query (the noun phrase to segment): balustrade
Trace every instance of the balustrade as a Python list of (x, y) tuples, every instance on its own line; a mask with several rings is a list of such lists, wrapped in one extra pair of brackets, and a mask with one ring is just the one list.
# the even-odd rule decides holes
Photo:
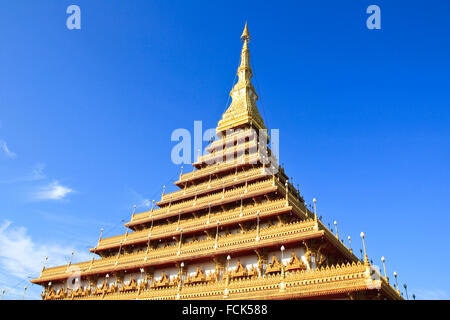
[(121, 241), (123, 241), (123, 245), (127, 244), (131, 244), (148, 241), (148, 239), (159, 239), (161, 236), (168, 237), (179, 234), (182, 228), (184, 232), (190, 232), (198, 230), (203, 230), (209, 226), (213, 228), (218, 220), (223, 225), (233, 223), (237, 223), (243, 220), (248, 220), (248, 217), (255, 216), (259, 210), (261, 218), (284, 210), (288, 210), (292, 207), (287, 207), (285, 199), (277, 200), (269, 201), (248, 207), (238, 208), (224, 212), (220, 212), (209, 215), (202, 216), (197, 218), (183, 219), (179, 223), (173, 223), (166, 225), (159, 225), (139, 231), (113, 237), (102, 239), (96, 249), (90, 249), (98, 251), (107, 248), (112, 248), (119, 247)]
[(202, 164), (204, 163), (212, 165), (216, 163), (218, 159), (220, 164), (222, 162), (233, 161), (235, 157), (234, 154), (237, 153), (240, 157), (240, 154), (245, 154), (245, 151), (250, 149), (257, 150), (258, 143), (256, 139), (245, 143), (227, 147), (220, 151), (207, 154), (199, 157), (197, 161), (193, 163), (196, 165)]
[[(229, 298), (238, 298), (240, 294), (244, 294), (248, 297), (271, 294), (276, 296), (288, 293), (300, 296), (307, 293), (309, 295), (314, 294), (319, 295), (325, 292), (329, 293), (335, 290), (340, 292), (351, 291), (356, 287), (367, 288), (370, 284), (369, 268), (360, 262), (354, 263), (341, 264), (308, 270), (298, 270), (287, 272), (282, 272), (274, 274), (221, 279), (201, 282), (192, 284), (186, 284), (175, 282), (168, 286), (159, 287), (152, 285), (156, 280), (146, 285), (142, 283), (132, 287), (128, 286), (126, 290), (117, 289), (109, 293), (105, 292), (101, 295), (88, 295), (92, 292), (88, 287), (85, 294), (74, 294), (68, 292), (57, 298), (53, 291), (47, 289), (43, 294), (44, 299), (58, 299), (69, 298), (78, 300), (87, 299), (102, 299), (106, 297), (113, 300), (132, 299), (222, 299), (226, 293)], [(394, 296), (395, 290), (382, 278), (378, 281)]]
[(235, 167), (239, 166), (243, 164), (255, 164), (262, 159), (259, 153), (255, 153), (248, 155), (243, 155), (238, 157), (232, 161), (226, 161), (219, 163), (214, 164), (201, 169), (185, 173), (181, 175), (179, 180), (175, 182), (176, 186), (186, 182), (196, 179), (207, 177), (212, 174), (227, 171)]
[(261, 168), (256, 168), (245, 171), (242, 171), (237, 174), (231, 174), (221, 178), (210, 181), (204, 182), (200, 184), (190, 187), (184, 190), (179, 190), (168, 194), (164, 194), (161, 201), (156, 204), (159, 205), (166, 204), (171, 201), (176, 201), (185, 198), (190, 197), (201, 194), (207, 192), (215, 191), (219, 188), (227, 187), (250, 180), (257, 177), (261, 177), (268, 176), (268, 172)]
[(246, 197), (256, 194), (265, 189), (274, 189), (274, 187), (284, 187), (278, 182), (274, 184), (272, 178), (271, 178), (236, 188), (225, 190), (225, 192), (217, 192), (194, 199), (184, 201), (162, 208), (137, 214), (133, 218), (126, 226), (130, 226), (148, 222), (154, 219), (161, 219), (177, 215), (181, 213), (191, 212), (202, 209), (207, 208), (211, 202), (212, 207), (226, 202), (233, 201), (243, 195)]
[[(282, 242), (287, 243), (290, 241), (299, 241), (305, 237), (320, 236), (323, 232), (314, 230), (315, 222), (311, 220), (305, 221), (297, 221), (282, 225), (273, 225), (259, 230), (252, 230), (245, 233), (237, 234), (230, 234), (222, 236), (217, 239), (207, 239), (199, 241), (194, 241), (184, 244), (180, 247), (177, 245), (152, 249), (147, 252), (141, 251), (113, 256), (79, 264), (73, 264), (75, 270), (81, 274), (93, 274), (101, 272), (110, 272), (118, 269), (137, 268), (147, 265), (158, 264), (185, 259), (194, 255), (207, 257), (212, 254), (224, 254), (229, 252), (259, 246), (257, 245), (265, 246)], [(40, 281), (50, 281), (56, 277), (65, 278), (71, 276), (67, 271), (67, 267), (46, 268), (42, 273)]]

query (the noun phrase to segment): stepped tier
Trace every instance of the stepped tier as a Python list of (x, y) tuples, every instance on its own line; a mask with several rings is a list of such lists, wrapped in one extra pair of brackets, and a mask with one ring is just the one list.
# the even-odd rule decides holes
[(214, 150), (220, 150), (230, 144), (236, 142), (238, 143), (245, 142), (246, 139), (251, 140), (257, 138), (257, 131), (253, 129), (240, 129), (242, 130), (237, 130), (222, 136), (222, 138), (214, 141), (204, 149), (208, 152), (212, 152)]
[(298, 243), (305, 240), (324, 237), (333, 241), (347, 258), (353, 261), (358, 259), (349, 252), (341, 242), (336, 240), (335, 236), (324, 230), (318, 230), (316, 221), (308, 220), (272, 226), (239, 234), (231, 234), (214, 239), (195, 241), (185, 244), (159, 248), (145, 251), (140, 251), (129, 254), (123, 254), (82, 263), (65, 266), (45, 269), (39, 278), (32, 281), (34, 283), (42, 283), (50, 281), (66, 279), (71, 276), (70, 269), (76, 269), (80, 276), (96, 275), (125, 270), (137, 270), (142, 267), (153, 266), (162, 266), (186, 260), (193, 261), (207, 258), (218, 255), (224, 255), (252, 251), (258, 248), (285, 245), (292, 243)]
[(196, 167), (203, 165), (212, 165), (218, 162), (220, 163), (224, 162), (233, 161), (238, 158), (242, 155), (249, 154), (256, 154), (258, 149), (258, 141), (254, 139), (250, 141), (232, 146), (228, 146), (222, 150), (215, 152), (209, 153), (205, 155), (199, 156), (198, 158), (192, 165)]
[(238, 157), (232, 161), (228, 161), (218, 162), (216, 164), (212, 165), (180, 175), (179, 180), (175, 182), (175, 185), (181, 187), (186, 183), (190, 182), (191, 183), (201, 179), (209, 178), (210, 175), (222, 173), (230, 171), (240, 167), (247, 166), (254, 164), (261, 163), (262, 157), (260, 153), (255, 153), (250, 155), (243, 155)]
[(138, 225), (175, 216), (186, 213), (195, 212), (195, 211), (228, 203), (243, 199), (250, 198), (281, 190), (285, 188), (274, 176), (268, 179), (236, 188), (214, 193), (194, 199), (181, 202), (151, 211), (135, 214), (130, 221), (125, 226), (132, 228)]
[(186, 219), (182, 219), (178, 222), (150, 227), (142, 230), (108, 238), (101, 239), (96, 248), (89, 249), (92, 252), (99, 252), (110, 249), (119, 248), (120, 245), (125, 246), (148, 242), (150, 234), (152, 240), (156, 240), (166, 238), (171, 238), (180, 234), (180, 230), (183, 230), (183, 234), (194, 233), (216, 228), (218, 220), (221, 227), (226, 226), (233, 225), (257, 219), (258, 212), (261, 219), (289, 212), (293, 213), (302, 220), (315, 217), (295, 195), (289, 192), (287, 201), (285, 198), (281, 199), (267, 201), (253, 205), (243, 207), (239, 206), (229, 210), (207, 214), (203, 216)]
[(196, 284), (184, 284), (180, 281), (168, 281), (163, 286), (158, 286), (160, 281), (143, 281), (138, 283), (126, 284), (119, 289), (107, 290), (97, 288), (58, 293), (46, 290), (43, 295), (44, 299), (52, 300), (67, 299), (93, 299), (100, 300), (104, 299), (119, 300), (134, 299), (180, 300), (237, 299), (272, 299), (331, 298), (347, 298), (358, 292), (363, 292), (366, 298), (377, 298), (382, 293), (390, 299), (402, 299), (392, 286), (380, 275), (373, 276), (374, 269), (359, 262), (353, 262), (324, 268), (287, 272), (283, 272), (262, 276), (257, 275), (217, 281), (205, 279), (201, 282)]
[(283, 213), (292, 211), (293, 207), (287, 205), (286, 200), (281, 199), (279, 200), (269, 201), (249, 207), (237, 208), (200, 217), (188, 219), (166, 225), (158, 225), (147, 229), (113, 237), (101, 239), (97, 247), (89, 250), (92, 252), (98, 252), (108, 249), (123, 247), (127, 245), (133, 245), (142, 243), (146, 243), (149, 239), (154, 240), (169, 238), (180, 235), (180, 230), (183, 230), (183, 236), (190, 233), (201, 232), (211, 229), (215, 229), (219, 220), (220, 227), (225, 226), (234, 225), (252, 220), (256, 220), (258, 211), (261, 219)]
[(250, 169), (246, 171), (242, 171), (238, 172), (237, 169), (234, 174), (230, 174), (226, 176), (194, 185), (185, 189), (162, 195), (162, 201), (157, 202), (158, 206), (162, 207), (172, 202), (183, 200), (198, 196), (232, 186), (238, 185), (260, 179), (270, 177), (268, 169), (260, 167), (258, 168)]

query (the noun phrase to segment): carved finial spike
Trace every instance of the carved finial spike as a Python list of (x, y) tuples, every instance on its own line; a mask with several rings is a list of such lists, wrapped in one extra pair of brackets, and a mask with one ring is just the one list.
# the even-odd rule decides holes
[(243, 41), (247, 41), (250, 40), (250, 35), (248, 29), (247, 21), (246, 20), (245, 26), (243, 32), (241, 36), (241, 40)]

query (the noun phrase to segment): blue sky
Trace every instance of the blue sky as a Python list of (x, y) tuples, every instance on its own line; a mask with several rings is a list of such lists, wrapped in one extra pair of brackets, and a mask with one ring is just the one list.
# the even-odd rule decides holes
[[(95, 245), (102, 226), (106, 237), (126, 232), (122, 221), (130, 219), (133, 204), (144, 211), (150, 199), (159, 199), (164, 184), (171, 185), (181, 170), (171, 162), (170, 153), (175, 143), (170, 141), (171, 132), (179, 127), (193, 131), (193, 121), (202, 120), (204, 129), (215, 127), (226, 105), (239, 60), (241, 31), (247, 19), (252, 39), (250, 49), (254, 75), (253, 82), (260, 97), (259, 107), (268, 127), (280, 129), (280, 158), (307, 200), (318, 198), (318, 209), (327, 224), (337, 220), (340, 237), (351, 235), (353, 248), (360, 251), (360, 231), (365, 231), (368, 254), (378, 264), (382, 255), (386, 256), (388, 273), (398, 272), (400, 284), (408, 283), (408, 294), (416, 293), (417, 298), (450, 299), (450, 281), (445, 267), (449, 264), (450, 152), (450, 49), (448, 15), (450, 4), (445, 1), (297, 1), (272, 3), (259, 1), (160, 1), (14, 0), (0, 3), (0, 205), (0, 290), (6, 287), (5, 299), (21, 298), (28, 277), (38, 277), (45, 255), (49, 255), (49, 266), (68, 262), (73, 249), (75, 261), (90, 259), (86, 249)], [(68, 30), (66, 9), (71, 3), (81, 7), (81, 30)], [(381, 30), (368, 30), (366, 9), (371, 3), (381, 7)], [(30, 286), (26, 298), (39, 298), (40, 287)]]

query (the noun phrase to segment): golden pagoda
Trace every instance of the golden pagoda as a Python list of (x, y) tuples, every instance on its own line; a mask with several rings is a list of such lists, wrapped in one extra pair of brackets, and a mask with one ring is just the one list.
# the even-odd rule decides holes
[(175, 184), (180, 190), (169, 193), (163, 192), (161, 199), (149, 211), (133, 214), (131, 220), (124, 225), (130, 230), (123, 235), (107, 238), (100, 238), (96, 247), (90, 250), (96, 258), (86, 262), (50, 268), (43, 268), (40, 277), (30, 282), (44, 286), (42, 300), (57, 300), (190, 299), (402, 299), (400, 292), (390, 285), (386, 274), (382, 275), (369, 261), (364, 247), (364, 258), (359, 260), (343, 242), (318, 219), (315, 198), (309, 208), (299, 191), (292, 184), (267, 145), (269, 138), (265, 125), (256, 105), (258, 97), (251, 82), (252, 74), (249, 49), (250, 35), (246, 24), (241, 38), (243, 42), (240, 65), (237, 71), (238, 79), (230, 93), (232, 101), (216, 127), (217, 137), (206, 148), (206, 152), (193, 163), (193, 171), (181, 174)]

